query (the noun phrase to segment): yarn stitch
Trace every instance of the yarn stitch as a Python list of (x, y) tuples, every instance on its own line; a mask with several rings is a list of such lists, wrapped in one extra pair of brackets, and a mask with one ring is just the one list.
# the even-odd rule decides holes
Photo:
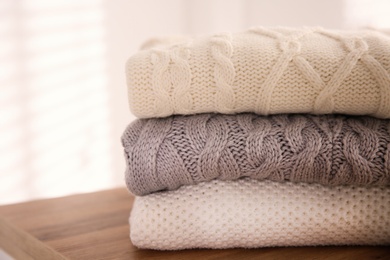
[[(289, 28), (252, 28), (247, 32), (232, 34), (221, 34), (209, 37), (188, 38), (185, 44), (185, 37), (178, 38), (179, 45), (173, 45), (174, 39), (156, 41), (159, 47), (153, 48), (153, 40), (146, 45), (152, 49), (144, 49), (127, 60), (126, 70), (130, 109), (139, 118), (164, 117), (175, 114), (192, 114), (209, 112), (226, 113), (255, 112), (263, 115), (283, 113), (303, 113), (322, 114), (335, 113), (355, 115), (369, 115), (380, 118), (390, 118), (390, 38), (388, 33), (373, 30), (351, 31), (337, 31), (314, 28), (293, 29)], [(184, 52), (188, 54), (184, 57), (176, 54)]]
[(390, 121), (369, 117), (359, 117), (336, 115), (276, 115), (265, 117), (250, 113), (233, 115), (211, 114), (202, 114), (190, 116), (175, 116), (157, 119), (138, 119), (128, 126), (123, 134), (122, 139), (127, 165), (125, 175), (128, 190), (137, 195), (144, 195), (163, 190), (173, 190), (185, 185), (190, 185), (215, 179), (234, 180), (245, 177), (261, 180), (285, 181), (315, 183), (331, 186), (341, 185), (378, 186), (390, 186)]
[(327, 187), (316, 184), (263, 181), (248, 179), (241, 179), (236, 181), (223, 181), (217, 180), (190, 186), (184, 186), (177, 190), (152, 194), (135, 199), (130, 219), (130, 236), (133, 244), (140, 248), (167, 250), (174, 250), (196, 248), (235, 248), (240, 247), (249, 248), (279, 246), (355, 245), (390, 245), (390, 189), (382, 187), (359, 187), (349, 186)]

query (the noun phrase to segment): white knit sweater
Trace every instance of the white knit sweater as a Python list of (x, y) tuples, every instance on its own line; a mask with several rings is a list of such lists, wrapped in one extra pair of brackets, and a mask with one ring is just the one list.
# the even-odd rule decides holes
[[(190, 114), (208, 112), (215, 112), (228, 114), (242, 112), (253, 112), (264, 115), (280, 113), (311, 113), (318, 114), (337, 113), (359, 115), (370, 115), (382, 118), (390, 118), (390, 36), (382, 32), (368, 30), (355, 32), (326, 30), (317, 28), (289, 29), (283, 28), (255, 28), (245, 32), (234, 34), (227, 33), (206, 37), (182, 39), (177, 37), (178, 44), (172, 44), (173, 39), (166, 41), (167, 47), (157, 41), (158, 47), (141, 51), (129, 59), (126, 65), (126, 70), (130, 107), (133, 113), (139, 118), (163, 117), (175, 114)], [(144, 47), (154, 46), (156, 42), (150, 41)]]
[(268, 181), (259, 181), (251, 179), (241, 179), (237, 181), (213, 181), (190, 186), (184, 186), (175, 191), (163, 192), (136, 198), (130, 219), (130, 236), (134, 245), (141, 248), (168, 250), (195, 248), (215, 248), (288, 246), (335, 245), (390, 245), (390, 188), (365, 188), (349, 186), (343, 186), (330, 188), (315, 184), (308, 184), (280, 183)]

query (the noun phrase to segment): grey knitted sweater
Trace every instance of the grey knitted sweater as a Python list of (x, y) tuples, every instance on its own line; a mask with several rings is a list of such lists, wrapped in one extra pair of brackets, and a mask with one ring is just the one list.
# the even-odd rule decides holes
[(334, 115), (317, 116), (311, 115), (276, 115), (267, 117), (251, 114), (224, 115), (220, 114), (201, 114), (192, 116), (175, 116), (157, 119), (139, 119), (130, 124), (123, 134), (122, 138), (127, 166), (125, 176), (128, 189), (136, 195), (144, 195), (163, 190), (172, 190), (184, 185), (194, 184), (214, 179), (234, 180), (245, 176), (261, 180), (286, 181), (316, 183), (327, 185), (358, 185), (362, 186), (375, 185), (386, 186), (390, 184), (390, 120), (377, 119), (369, 117), (357, 117)]

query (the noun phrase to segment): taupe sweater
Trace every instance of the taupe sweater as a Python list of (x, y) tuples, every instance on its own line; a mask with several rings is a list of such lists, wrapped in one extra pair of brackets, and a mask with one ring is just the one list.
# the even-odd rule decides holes
[(234, 180), (245, 176), (261, 180), (285, 181), (315, 183), (332, 186), (337, 185), (358, 185), (362, 186), (375, 185), (385, 186), (390, 184), (390, 120), (386, 120), (369, 117), (357, 117), (334, 115), (277, 115), (265, 117), (253, 114), (224, 115), (218, 114), (200, 114), (192, 116), (175, 116), (157, 119), (138, 119), (128, 126), (122, 137), (127, 165), (125, 176), (128, 189), (136, 195), (144, 195), (163, 190), (173, 190), (183, 185), (188, 185), (215, 179), (226, 180)]

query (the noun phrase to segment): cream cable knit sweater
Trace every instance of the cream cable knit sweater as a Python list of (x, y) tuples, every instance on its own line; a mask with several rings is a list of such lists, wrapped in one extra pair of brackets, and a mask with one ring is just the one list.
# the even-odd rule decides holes
[[(201, 38), (191, 38), (183, 42), (183, 38), (179, 38), (179, 44), (172, 44), (170, 40), (166, 41), (169, 45), (161, 48), (164, 41), (156, 41), (161, 47), (143, 50), (129, 59), (126, 65), (126, 70), (130, 107), (133, 113), (139, 118), (164, 117), (176, 114), (191, 114), (209, 112), (215, 112), (227, 114), (242, 112), (253, 112), (264, 115), (280, 113), (310, 113), (319, 114), (338, 113), (358, 115), (370, 115), (381, 118), (390, 118), (390, 37), (385, 33), (373, 30), (355, 31), (334, 31), (317, 28), (290, 29), (286, 28), (255, 28), (245, 32), (234, 34), (227, 33)], [(153, 46), (153, 41), (144, 46)]]
[(190, 186), (184, 186), (175, 191), (163, 192), (136, 198), (130, 220), (130, 236), (134, 245), (141, 248), (168, 250), (195, 248), (215, 248), (288, 246), (335, 245), (390, 245), (390, 188), (360, 188), (351, 186), (327, 187), (316, 184), (292, 183), (288, 182), (282, 183), (249, 179), (241, 179), (236, 181), (213, 181)]

